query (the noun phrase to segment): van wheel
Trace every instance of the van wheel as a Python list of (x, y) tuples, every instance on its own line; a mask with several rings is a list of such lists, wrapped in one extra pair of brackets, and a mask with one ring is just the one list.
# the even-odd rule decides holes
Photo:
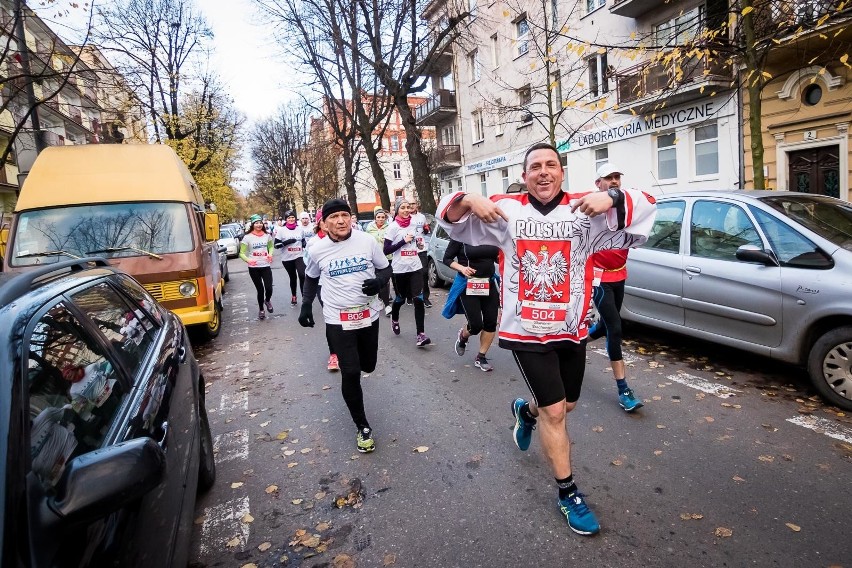
[(852, 325), (834, 329), (821, 336), (814, 344), (810, 352), (808, 363), (808, 370), (810, 378), (819, 394), (830, 403), (848, 411), (852, 411)]
[(216, 472), (212, 433), (211, 432), (204, 399), (202, 397), (199, 401), (200, 454), (199, 457), (198, 488), (198, 492), (202, 493), (207, 491), (214, 485), (216, 477)]
[(213, 320), (207, 323), (194, 326), (196, 332), (195, 336), (201, 343), (208, 342), (216, 338), (219, 334), (221, 330), (221, 316), (222, 310), (220, 301), (214, 301), (214, 315)]

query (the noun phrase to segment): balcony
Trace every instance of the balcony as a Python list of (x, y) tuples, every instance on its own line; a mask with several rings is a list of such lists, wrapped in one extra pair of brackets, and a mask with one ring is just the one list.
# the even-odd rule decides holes
[(62, 146), (66, 145), (65, 138), (64, 136), (55, 133), (51, 131), (41, 131), (41, 136), (42, 134), (44, 144), (47, 146)]
[(616, 88), (620, 113), (643, 113), (664, 99), (669, 106), (708, 96), (712, 91), (731, 87), (733, 83), (732, 69), (722, 61), (710, 60), (704, 56), (697, 56), (678, 62), (648, 61), (616, 73)]
[(461, 149), (459, 145), (438, 145), (435, 150), (432, 156), (432, 170), (436, 172), (452, 168), (456, 168), (461, 166)]
[(457, 113), (455, 92), (445, 89), (441, 89), (416, 109), (417, 126), (434, 126), (444, 122), (455, 117)]
[(613, 4), (610, 8), (611, 13), (626, 17), (637, 18), (650, 11), (669, 4), (668, 0), (615, 0)]
[(755, 7), (755, 13), (753, 18), (756, 36), (761, 38), (791, 35), (800, 29), (813, 30), (847, 19), (852, 15), (852, 5), (849, 1), (837, 0), (778, 0), (770, 3), (760, 4)]

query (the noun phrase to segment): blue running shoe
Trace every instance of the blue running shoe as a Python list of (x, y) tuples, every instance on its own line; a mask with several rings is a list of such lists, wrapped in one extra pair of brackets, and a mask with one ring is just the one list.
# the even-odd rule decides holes
[(619, 404), (628, 413), (635, 411), (635, 410), (644, 406), (642, 400), (635, 396), (634, 392), (629, 388), (624, 392), (619, 394)]
[(520, 450), (525, 451), (529, 448), (532, 432), (535, 428), (536, 421), (534, 419), (530, 422), (522, 416), (521, 408), (528, 402), (521, 398), (517, 398), (512, 403), (512, 413), (515, 418), (515, 424), (513, 430), (513, 438), (517, 446)]
[(577, 490), (564, 499), (558, 499), (558, 503), (560, 510), (567, 520), (570, 528), (575, 532), (582, 535), (592, 535), (597, 534), (600, 530), (600, 526), (594, 514), (588, 507), (585, 502), (584, 495)]

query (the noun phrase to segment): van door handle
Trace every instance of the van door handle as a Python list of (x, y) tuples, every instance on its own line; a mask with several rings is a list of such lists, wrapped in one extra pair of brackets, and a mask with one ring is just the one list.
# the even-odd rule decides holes
[(161, 426), (162, 432), (163, 430), (163, 435), (158, 444), (162, 449), (166, 449), (169, 425), (167, 421), (164, 421)]
[(693, 266), (685, 266), (685, 270), (688, 274), (692, 275), (696, 275), (701, 273), (701, 269), (699, 267)]

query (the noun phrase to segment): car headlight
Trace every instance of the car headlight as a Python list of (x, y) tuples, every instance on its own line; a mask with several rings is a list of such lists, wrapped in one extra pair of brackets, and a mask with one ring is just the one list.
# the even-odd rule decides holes
[(190, 281), (187, 281), (180, 284), (179, 289), (180, 294), (186, 297), (191, 297), (197, 294), (197, 287), (195, 283)]

